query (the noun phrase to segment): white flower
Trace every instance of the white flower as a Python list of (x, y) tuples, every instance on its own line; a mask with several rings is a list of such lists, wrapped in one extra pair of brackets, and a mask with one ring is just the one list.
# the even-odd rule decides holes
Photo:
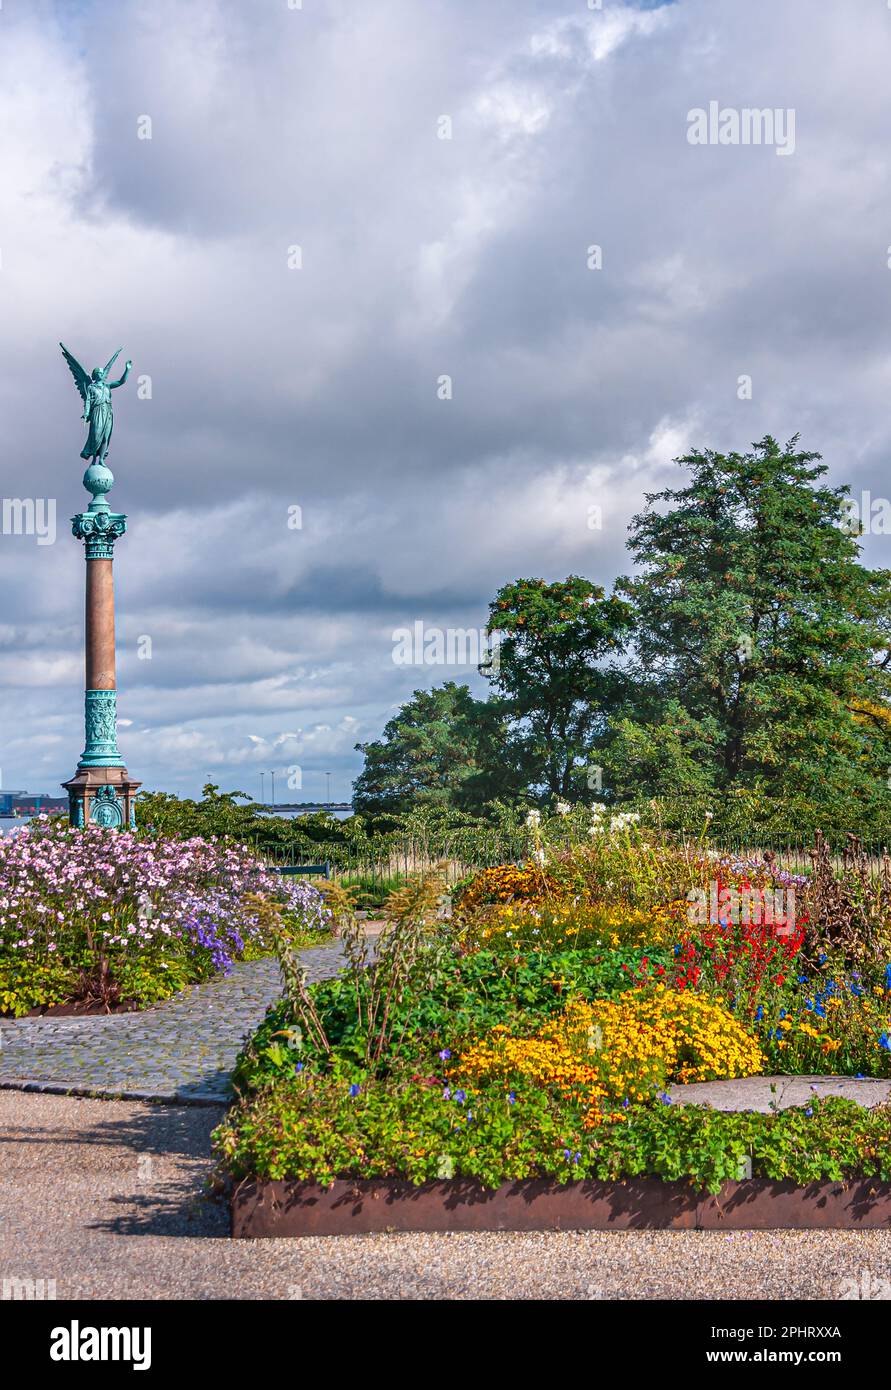
[(541, 818), (541, 813), (537, 810), (530, 810), (526, 819), (526, 826), (532, 829), (536, 829), (540, 826)]
[(533, 851), (532, 857), (539, 865), (544, 865), (546, 857), (544, 850), (539, 848)]
[(556, 813), (562, 816), (568, 815), (572, 807), (566, 802), (561, 800), (556, 802)]

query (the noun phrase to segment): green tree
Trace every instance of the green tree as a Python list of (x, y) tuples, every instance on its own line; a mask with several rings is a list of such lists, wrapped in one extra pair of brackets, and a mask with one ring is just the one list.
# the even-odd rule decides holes
[(292, 851), (297, 857), (318, 858), (315, 847), (336, 846), (362, 833), (362, 826), (354, 816), (351, 821), (340, 822), (325, 812), (287, 819), (272, 812), (268, 807), (252, 802), (247, 793), (239, 791), (222, 792), (217, 785), (209, 783), (202, 788), (202, 800), (198, 801), (161, 792), (140, 792), (137, 799), (137, 830), (144, 835), (214, 838), (221, 838), (250, 845), (263, 852)]
[(355, 746), (365, 757), (364, 768), (354, 784), (354, 807), (359, 815), (373, 817), (404, 814), (419, 806), (471, 812), (480, 809), (490, 800), (520, 788), (511, 771), (505, 715), (498, 702), (476, 700), (467, 686), (448, 681), (443, 686), (418, 691), (385, 726), (381, 740)]
[[(647, 511), (633, 519), (628, 545), (642, 570), (616, 587), (635, 604), (638, 624), (636, 643), (642, 706), (615, 725), (611, 769), (623, 790), (670, 792), (677, 773), (699, 791), (706, 781), (716, 793), (746, 787), (766, 798), (816, 804), (836, 796), (850, 806), (873, 807), (884, 799), (891, 751), (888, 716), (889, 672), (888, 617), (891, 607), (891, 572), (867, 570), (860, 562), (858, 541), (844, 529), (846, 488), (831, 488), (819, 481), (826, 471), (817, 454), (797, 450), (797, 436), (783, 449), (769, 435), (745, 454), (696, 451), (676, 461), (691, 470), (688, 487), (647, 495)], [(672, 749), (664, 767), (659, 767), (659, 742)]]
[(497, 658), (488, 674), (517, 727), (513, 739), (526, 785), (543, 788), (550, 796), (570, 800), (591, 794), (584, 768), (597, 764), (598, 750), (607, 726), (607, 716), (625, 692), (625, 678), (612, 666), (603, 666), (604, 658), (619, 651), (632, 626), (633, 614), (629, 604), (578, 575), (549, 584), (542, 579), (520, 579), (501, 588), (490, 606), (488, 631), (498, 637)]

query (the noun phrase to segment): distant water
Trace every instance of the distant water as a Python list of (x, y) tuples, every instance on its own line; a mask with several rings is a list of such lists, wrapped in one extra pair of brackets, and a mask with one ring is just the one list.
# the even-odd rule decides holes
[(0, 835), (14, 833), (29, 823), (31, 817), (27, 816), (19, 817), (0, 817)]

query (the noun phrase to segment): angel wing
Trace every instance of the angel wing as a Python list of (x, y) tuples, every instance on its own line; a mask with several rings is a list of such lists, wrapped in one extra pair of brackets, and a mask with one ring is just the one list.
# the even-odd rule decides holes
[(90, 376), (62, 343), (59, 343), (80, 395), (85, 405), (87, 398), (86, 392), (90, 381)]
[(106, 378), (122, 348), (119, 347), (105, 366), (104, 370)]

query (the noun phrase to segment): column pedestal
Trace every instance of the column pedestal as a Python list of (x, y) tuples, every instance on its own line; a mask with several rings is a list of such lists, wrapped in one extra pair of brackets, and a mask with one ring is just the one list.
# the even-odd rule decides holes
[(69, 819), (71, 825), (80, 828), (93, 824), (114, 828), (135, 827), (135, 796), (142, 783), (131, 780), (125, 767), (79, 768), (74, 777), (63, 784), (69, 795)]

